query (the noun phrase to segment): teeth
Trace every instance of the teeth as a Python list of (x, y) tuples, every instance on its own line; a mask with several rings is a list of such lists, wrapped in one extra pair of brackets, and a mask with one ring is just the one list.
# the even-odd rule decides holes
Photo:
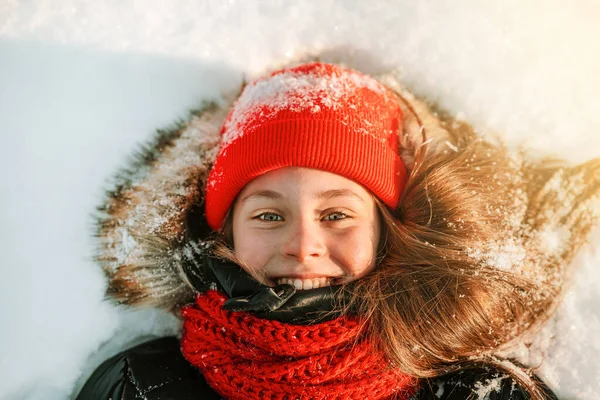
[(325, 277), (320, 278), (304, 279), (279, 278), (276, 282), (278, 284), (288, 284), (295, 287), (298, 290), (306, 290), (329, 286), (331, 285), (332, 279)]

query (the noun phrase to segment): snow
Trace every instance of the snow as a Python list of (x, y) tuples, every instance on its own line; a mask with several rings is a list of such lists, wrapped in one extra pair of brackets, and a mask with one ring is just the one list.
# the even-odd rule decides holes
[(457, 152), (458, 152), (458, 147), (450, 142), (446, 140), (445, 143), (452, 151)]
[[(125, 310), (102, 300), (106, 283), (98, 267), (89, 260), (94, 244), (90, 234), (90, 213), (98, 203), (102, 187), (140, 141), (146, 140), (154, 129), (168, 126), (202, 101), (239, 88), (243, 79), (308, 52), (323, 52), (331, 60), (347, 61), (367, 72), (376, 73), (397, 67), (407, 87), (483, 130), (500, 132), (510, 146), (526, 145), (535, 155), (559, 155), (577, 163), (600, 155), (599, 117), (596, 94), (600, 90), (599, 5), (589, 0), (564, 1), (552, 0), (485, 2), (466, 0), (365, 2), (324, 0), (299, 2), (275, 1), (106, 1), (102, 2), (33, 0), (28, 2), (7, 0), (0, 3), (0, 165), (2, 187), (0, 231), (3, 255), (0, 295), (0, 399), (68, 399), (74, 394), (87, 376), (103, 359), (147, 337), (174, 334), (179, 324), (175, 318), (155, 310)], [(561, 398), (594, 399), (600, 395), (600, 311), (596, 305), (600, 300), (600, 230), (596, 230), (590, 243), (575, 261), (579, 269), (556, 317), (540, 333), (537, 348), (521, 350), (520, 358), (534, 362), (546, 354), (540, 373)], [(570, 233), (552, 229), (540, 233), (540, 241), (552, 250)]]
[(508, 375), (501, 375), (492, 379), (487, 379), (483, 382), (476, 382), (474, 389), (477, 396), (477, 399), (484, 400), (488, 395), (494, 391), (500, 390), (502, 382)]

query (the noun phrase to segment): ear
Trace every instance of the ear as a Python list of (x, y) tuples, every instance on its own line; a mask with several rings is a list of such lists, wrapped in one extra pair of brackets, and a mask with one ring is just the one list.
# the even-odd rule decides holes
[(417, 152), (425, 146), (436, 147), (449, 141), (451, 137), (450, 133), (443, 127), (440, 119), (435, 111), (423, 101), (416, 98), (413, 94), (400, 84), (397, 72), (389, 72), (377, 77), (379, 81), (389, 88), (397, 95), (399, 104), (403, 114), (403, 124), (402, 129), (399, 133), (400, 145), (399, 153), (409, 173), (413, 169)]

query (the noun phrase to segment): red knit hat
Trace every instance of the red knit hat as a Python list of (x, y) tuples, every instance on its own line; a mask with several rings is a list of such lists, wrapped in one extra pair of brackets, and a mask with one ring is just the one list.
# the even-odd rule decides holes
[(343, 176), (362, 184), (390, 207), (396, 208), (407, 178), (406, 170), (399, 156), (398, 130), (402, 128), (402, 115), (394, 94), (376, 80), (357, 71), (323, 63), (311, 63), (277, 71), (246, 86), (227, 117), (221, 130), (222, 140), (218, 155), (207, 179), (205, 202), (206, 218), (212, 229), (220, 229), (227, 211), (238, 194), (248, 182), (264, 173), (287, 166), (315, 168)]

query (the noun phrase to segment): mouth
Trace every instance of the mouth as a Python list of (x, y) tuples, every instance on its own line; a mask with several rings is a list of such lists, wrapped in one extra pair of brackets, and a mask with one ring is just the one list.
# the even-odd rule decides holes
[(291, 278), (283, 277), (281, 278), (276, 278), (271, 280), (277, 285), (284, 284), (292, 285), (296, 290), (307, 290), (330, 286), (337, 284), (341, 282), (341, 278), (326, 277), (304, 278), (305, 279), (297, 278)]

